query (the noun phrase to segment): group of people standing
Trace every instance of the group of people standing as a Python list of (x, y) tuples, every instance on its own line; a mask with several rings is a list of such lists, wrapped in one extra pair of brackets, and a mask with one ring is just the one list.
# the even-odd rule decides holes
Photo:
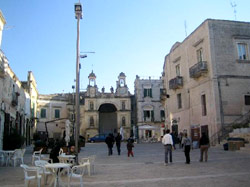
[[(165, 152), (165, 165), (169, 164), (168, 163), (168, 159), (172, 164), (172, 150), (176, 148), (174, 148), (174, 143), (172, 135), (170, 134), (170, 130), (168, 129), (162, 139), (162, 143), (164, 144)], [(200, 139), (199, 139), (200, 157), (200, 162), (203, 162), (203, 157), (205, 154), (205, 162), (207, 162), (208, 157), (209, 139), (206, 134), (207, 133), (202, 133), (202, 135)], [(190, 164), (190, 151), (192, 147), (192, 142), (191, 138), (187, 136), (187, 134), (186, 132), (182, 138), (181, 136), (180, 148), (183, 148), (186, 160), (186, 164)], [(169, 160), (168, 158), (169, 155)]]
[[(164, 144), (165, 152), (165, 165), (167, 165), (169, 160), (171, 164), (173, 160), (172, 157), (172, 150), (175, 149), (174, 144), (173, 135), (170, 134), (170, 130), (168, 128), (166, 132), (162, 139), (162, 143)], [(119, 155), (121, 155), (121, 143), (123, 139), (123, 138), (120, 133), (117, 133), (115, 137), (111, 132), (106, 138), (105, 141), (106, 145), (107, 143), (108, 150), (108, 154), (109, 156), (113, 155), (113, 148), (115, 142), (117, 149), (118, 156)], [(190, 151), (192, 148), (192, 142), (191, 138), (187, 136), (187, 133), (183, 133), (185, 134), (181, 137), (180, 144), (180, 148), (182, 148), (184, 152), (186, 160), (186, 164), (190, 164)], [(200, 139), (199, 138), (200, 158), (200, 162), (203, 162), (203, 158), (205, 154), (205, 162), (207, 162), (208, 157), (209, 139), (206, 133), (202, 133), (202, 135)], [(130, 157), (130, 156), (134, 157), (133, 149), (134, 145), (134, 140), (131, 136), (127, 141), (127, 156)]]
[[(105, 142), (107, 144), (108, 150), (108, 154), (109, 156), (113, 155), (113, 146), (115, 142), (116, 144), (118, 156), (119, 155), (121, 154), (121, 143), (123, 138), (119, 132), (118, 132), (116, 136), (115, 136), (111, 133), (106, 137)], [(127, 141), (127, 148), (128, 152), (127, 154), (129, 158), (131, 154), (132, 157), (134, 157), (133, 149), (134, 145), (134, 141), (132, 137), (130, 137)]]

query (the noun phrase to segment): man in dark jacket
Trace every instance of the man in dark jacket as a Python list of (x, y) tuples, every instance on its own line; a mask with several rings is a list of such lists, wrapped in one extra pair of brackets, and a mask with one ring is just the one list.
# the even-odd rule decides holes
[(122, 137), (118, 131), (116, 138), (115, 136), (115, 140), (117, 149), (118, 155), (120, 155), (121, 149), (120, 149), (122, 138)]
[(112, 150), (114, 142), (114, 137), (111, 133), (106, 137), (105, 142), (107, 144), (108, 148), (108, 154), (109, 156), (112, 155), (113, 151)]

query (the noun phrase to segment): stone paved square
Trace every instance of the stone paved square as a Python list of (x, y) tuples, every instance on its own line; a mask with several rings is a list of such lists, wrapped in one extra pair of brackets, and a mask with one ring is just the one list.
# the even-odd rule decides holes
[[(180, 149), (176, 149), (173, 153), (173, 164), (169, 164), (168, 166), (164, 166), (164, 149), (162, 143), (140, 144), (135, 144), (134, 153), (135, 157), (128, 158), (125, 143), (122, 143), (122, 149), (121, 156), (117, 155), (116, 146), (113, 150), (114, 154), (112, 156), (108, 156), (108, 151), (106, 145), (103, 143), (89, 143), (81, 150), (80, 157), (85, 157), (91, 155), (96, 155), (96, 164), (95, 166), (96, 172), (93, 176), (84, 175), (84, 187), (163, 187), (167, 186), (176, 187), (190, 186), (195, 187), (250, 187), (250, 153), (241, 151), (232, 152), (223, 150), (222, 145), (210, 148), (208, 162), (199, 163), (199, 149), (195, 149), (191, 151), (191, 164), (189, 165), (185, 164), (185, 159), (184, 152)], [(0, 186), (24, 186), (24, 175), (22, 169), (19, 167), (8, 167), (2, 166), (0, 169)], [(27, 150), (25, 157), (25, 164), (31, 164), (31, 148)], [(71, 186), (80, 186), (79, 180), (74, 180), (71, 184)], [(29, 186), (36, 186), (32, 181)], [(42, 179), (42, 187), (44, 185)]]

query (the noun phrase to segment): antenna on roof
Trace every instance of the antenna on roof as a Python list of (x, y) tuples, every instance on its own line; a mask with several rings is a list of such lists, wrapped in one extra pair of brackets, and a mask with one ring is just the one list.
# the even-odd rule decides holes
[(237, 20), (236, 17), (236, 12), (237, 14), (236, 8), (237, 4), (236, 3), (231, 1), (231, 6), (234, 10), (235, 22)]
[(184, 22), (185, 32), (186, 38), (187, 36), (187, 27), (186, 20)]

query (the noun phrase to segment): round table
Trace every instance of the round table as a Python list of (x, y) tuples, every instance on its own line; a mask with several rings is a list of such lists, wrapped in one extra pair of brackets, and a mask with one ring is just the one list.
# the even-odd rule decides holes
[(52, 173), (54, 177), (54, 180), (53, 180), (52, 181), (50, 185), (51, 185), (53, 181), (54, 181), (54, 187), (56, 187), (58, 183), (58, 186), (63, 186), (63, 183), (61, 179), (61, 175), (64, 169), (67, 169), (68, 181), (68, 187), (69, 185), (69, 172), (71, 164), (63, 163), (52, 163), (54, 164), (49, 164), (45, 165), (45, 168), (48, 168)]

